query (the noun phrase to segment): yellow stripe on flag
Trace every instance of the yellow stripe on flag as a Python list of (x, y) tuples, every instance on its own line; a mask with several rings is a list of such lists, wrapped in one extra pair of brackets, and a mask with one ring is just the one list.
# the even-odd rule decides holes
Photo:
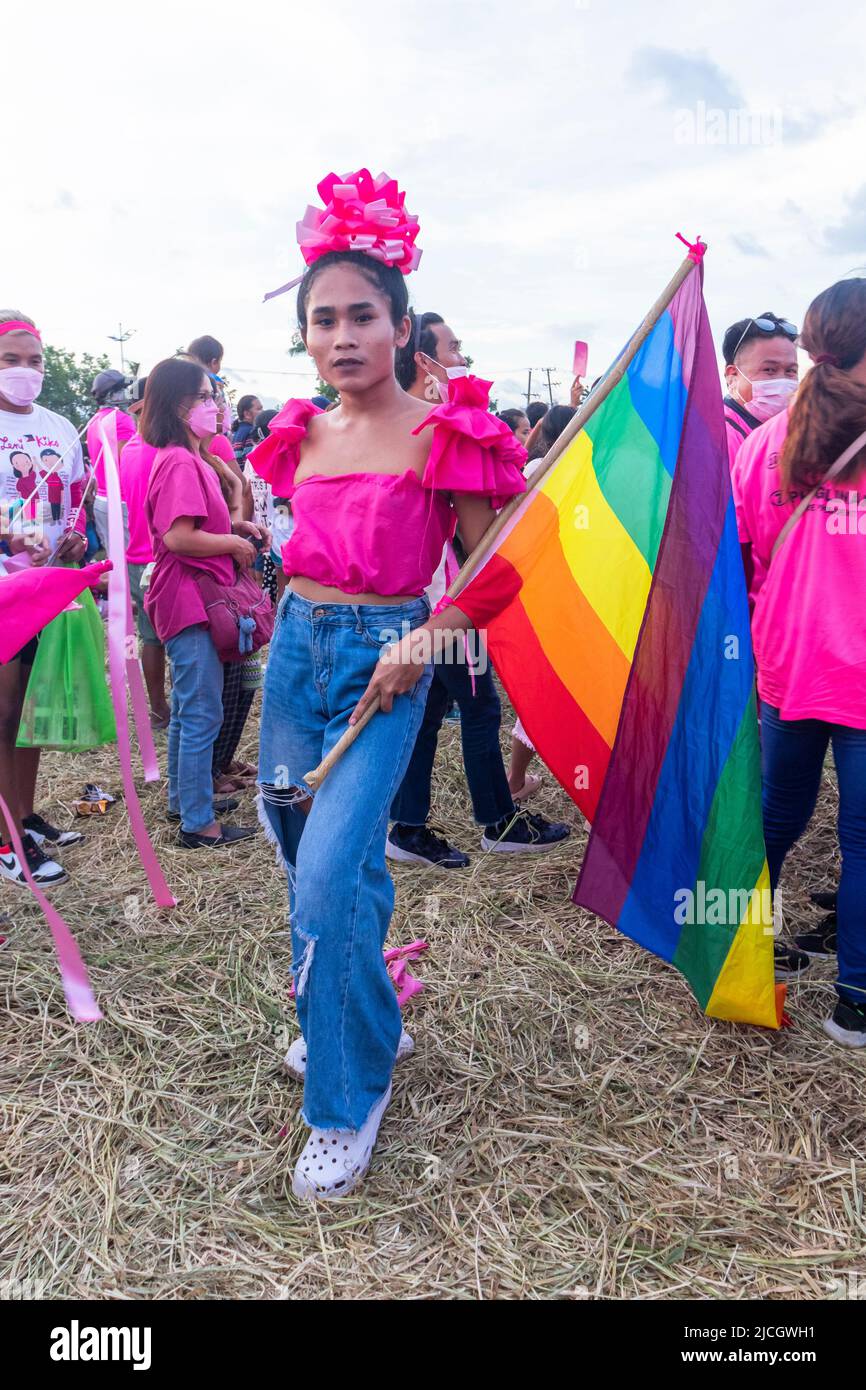
[[(773, 957), (774, 936), (771, 911), (767, 920), (750, 904), (738, 928), (705, 1010), (707, 1016), (734, 1022), (744, 1022), (774, 1028), (779, 1026), (784, 989), (775, 985)], [(770, 903), (770, 882), (766, 859), (755, 889), (757, 904)]]
[(553, 502), (559, 516), (559, 539), (570, 571), (589, 602), (628, 659), (632, 659), (650, 588), (651, 572), (646, 561), (602, 493), (592, 465), (592, 442), (583, 431), (566, 450), (539, 491)]

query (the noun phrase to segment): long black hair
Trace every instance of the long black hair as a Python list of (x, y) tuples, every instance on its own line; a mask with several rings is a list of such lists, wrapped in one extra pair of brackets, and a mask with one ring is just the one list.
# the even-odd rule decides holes
[[(189, 430), (180, 412), (182, 401), (198, 395), (203, 381), (207, 381), (207, 373), (200, 363), (179, 356), (160, 361), (148, 374), (140, 420), (140, 434), (144, 442), (160, 450), (174, 446), (190, 450)], [(223, 480), (218, 462), (206, 447), (203, 441), (199, 441), (200, 455), (217, 473), (224, 497), (229, 498), (229, 491)]]
[(303, 336), (307, 330), (307, 304), (315, 280), (324, 270), (339, 264), (348, 264), (364, 276), (379, 290), (389, 303), (391, 319), (396, 328), (408, 312), (408, 293), (406, 278), (398, 268), (386, 265), (362, 252), (354, 251), (335, 251), (326, 253), (307, 267), (298, 290), (297, 305), (298, 323)]

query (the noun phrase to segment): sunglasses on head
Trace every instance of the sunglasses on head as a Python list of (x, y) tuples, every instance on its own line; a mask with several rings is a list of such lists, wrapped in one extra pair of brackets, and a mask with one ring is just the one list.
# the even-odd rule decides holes
[(746, 327), (731, 354), (731, 365), (741, 345), (753, 326), (761, 332), (770, 336), (774, 336), (780, 333), (794, 341), (798, 338), (799, 329), (789, 321), (782, 319), (772, 319), (761, 316), (749, 320)]
[(750, 320), (752, 324), (764, 333), (775, 334), (781, 332), (792, 339), (797, 337), (799, 331), (797, 327), (785, 319), (772, 319), (761, 317)]

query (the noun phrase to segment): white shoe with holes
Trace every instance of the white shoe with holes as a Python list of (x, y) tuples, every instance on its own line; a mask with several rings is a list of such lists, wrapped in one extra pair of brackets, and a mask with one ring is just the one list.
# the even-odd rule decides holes
[[(305, 1076), (307, 1057), (307, 1050), (304, 1038), (300, 1036), (293, 1041), (283, 1061), (283, 1069), (292, 1077), (299, 1080), (303, 1080)], [(397, 1063), (414, 1052), (414, 1039), (403, 1029), (398, 1045), (396, 1057)]]
[(386, 1091), (374, 1107), (362, 1129), (358, 1131), (325, 1130), (313, 1129), (295, 1167), (292, 1188), (295, 1197), (311, 1200), (335, 1200), (348, 1195), (362, 1180), (369, 1166), (381, 1121), (390, 1101), (392, 1089), (390, 1083)]

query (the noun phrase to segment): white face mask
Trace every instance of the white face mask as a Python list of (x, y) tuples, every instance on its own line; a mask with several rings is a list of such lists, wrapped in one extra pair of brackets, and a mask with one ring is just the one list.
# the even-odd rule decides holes
[(799, 383), (796, 379), (785, 377), (751, 382), (752, 390), (752, 399), (744, 404), (754, 417), (763, 422), (785, 409), (789, 402), (791, 396), (797, 389)]
[(445, 367), (447, 380), (443, 382), (437, 379), (437, 382), (440, 398), (443, 403), (447, 403), (449, 398), (449, 381), (456, 378), (468, 375), (468, 368), (464, 366)]
[(40, 394), (43, 383), (43, 373), (34, 368), (18, 366), (0, 369), (0, 395), (16, 406), (27, 406), (32, 404)]

